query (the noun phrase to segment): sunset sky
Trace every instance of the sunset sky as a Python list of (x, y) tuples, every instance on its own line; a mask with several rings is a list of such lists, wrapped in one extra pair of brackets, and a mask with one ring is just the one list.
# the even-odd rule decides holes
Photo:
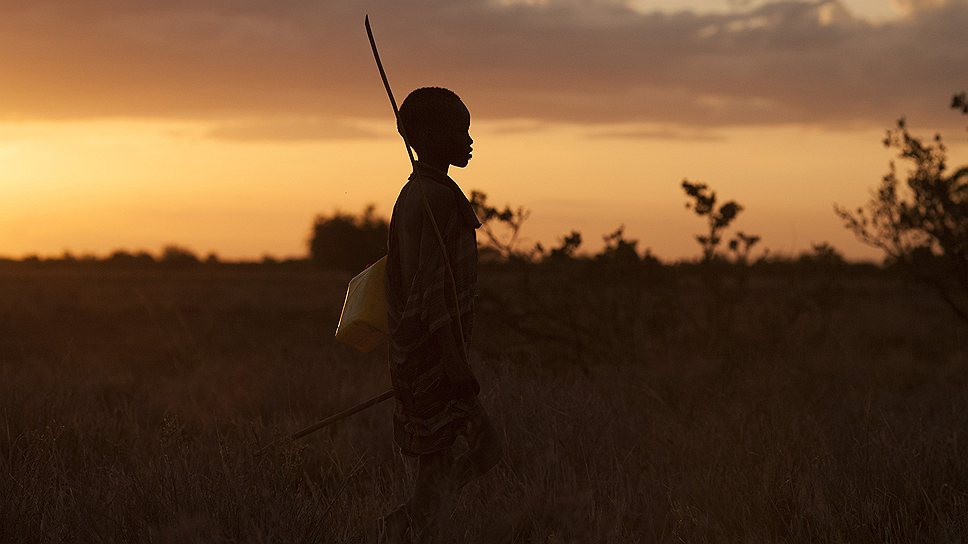
[(582, 231), (589, 251), (599, 249), (602, 235), (624, 223), (627, 235), (665, 259), (695, 256), (700, 220), (683, 208), (682, 178), (703, 181), (745, 206), (736, 228), (760, 235), (771, 252), (792, 253), (826, 240), (856, 259), (876, 256), (853, 239), (832, 212), (832, 204), (861, 205), (886, 171), (891, 154), (881, 143), (884, 131), (904, 114), (916, 135), (944, 134), (953, 166), (968, 162), (968, 118), (948, 108), (951, 95), (968, 87), (968, 0), (759, 1), (755, 0), (259, 0), (32, 0), (0, 0), (0, 256), (106, 253), (118, 248), (153, 251), (170, 242), (227, 258), (304, 255), (312, 216), (338, 209), (355, 212), (371, 201), (387, 216), (410, 168), (362, 29), (363, 13), (369, 13), (397, 99), (418, 86), (441, 85), (456, 90), (471, 110), (475, 153), (469, 167), (450, 172), (466, 193), (482, 189), (495, 204), (521, 204), (533, 210), (523, 235), (548, 246), (573, 228)]

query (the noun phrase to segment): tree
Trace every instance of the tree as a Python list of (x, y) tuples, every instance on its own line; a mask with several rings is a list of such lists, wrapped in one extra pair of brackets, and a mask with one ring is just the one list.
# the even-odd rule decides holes
[(735, 237), (729, 241), (728, 248), (734, 257), (734, 261), (738, 264), (745, 265), (749, 263), (749, 257), (753, 247), (761, 240), (760, 236), (756, 235), (748, 235), (741, 231), (737, 231)]
[[(572, 230), (569, 234), (561, 238), (558, 246), (551, 249), (547, 257), (551, 259), (565, 260), (574, 258), (578, 248), (581, 246), (583, 240), (580, 232), (576, 230)], [(540, 250), (544, 249), (538, 244), (536, 247)]]
[(952, 96), (952, 102), (950, 107), (954, 109), (960, 110), (962, 114), (968, 115), (968, 93), (962, 91), (962, 92)]
[(162, 264), (172, 267), (189, 267), (199, 264), (199, 260), (195, 253), (188, 249), (177, 245), (168, 245), (163, 248), (159, 261)]
[(310, 261), (322, 268), (358, 272), (370, 264), (380, 259), (387, 252), (388, 221), (384, 218), (375, 216), (375, 205), (369, 203), (358, 217), (337, 210), (330, 216), (319, 215), (314, 219), (309, 244)]
[(804, 252), (800, 254), (796, 261), (800, 266), (817, 267), (841, 267), (846, 265), (846, 261), (841, 252), (827, 242), (823, 242), (818, 244), (813, 244), (811, 252)]
[(703, 332), (703, 338), (706, 348), (718, 350), (723, 339), (733, 334), (734, 324), (742, 303), (749, 294), (748, 282), (750, 269), (747, 265), (752, 248), (760, 241), (760, 237), (739, 231), (727, 243), (728, 251), (734, 255), (732, 263), (718, 251), (726, 231), (744, 207), (732, 200), (719, 204), (717, 194), (704, 183), (693, 183), (683, 179), (681, 185), (688, 199), (685, 206), (707, 222), (707, 232), (694, 236), (703, 251), (698, 269), (701, 288), (697, 291), (700, 296), (703, 320), (695, 323)]
[(963, 91), (959, 93), (952, 96), (952, 101), (950, 107), (953, 109), (959, 110), (963, 115), (968, 115), (968, 93)]
[(620, 225), (615, 231), (603, 236), (605, 245), (600, 253), (595, 256), (599, 261), (620, 264), (631, 264), (638, 263), (640, 260), (637, 250), (638, 240), (629, 240), (624, 237), (624, 225)]
[[(741, 205), (732, 200), (717, 206), (718, 198), (716, 192), (711, 190), (705, 183), (691, 183), (687, 180), (683, 180), (682, 185), (684, 191), (692, 200), (685, 203), (686, 208), (694, 211), (696, 215), (706, 218), (708, 227), (708, 233), (694, 236), (700, 245), (703, 253), (702, 262), (709, 262), (717, 258), (717, 250), (725, 231), (743, 209)], [(751, 250), (760, 240), (759, 236), (746, 234), (740, 231), (735, 237), (728, 242), (728, 247), (735, 257), (738, 264), (746, 264)]]
[[(531, 211), (521, 206), (513, 209), (507, 204), (501, 209), (488, 205), (486, 193), (474, 190), (471, 194), (470, 202), (482, 225), (481, 230), (485, 233), (485, 238), (482, 249), (495, 252), (504, 260), (518, 260), (531, 261), (541, 254), (542, 249), (539, 243), (531, 251), (519, 250), (518, 245), (520, 241), (520, 233), (524, 223), (530, 216)], [(504, 234), (498, 234), (497, 225), (503, 226)]]
[(123, 250), (116, 250), (104, 261), (112, 265), (129, 267), (146, 266), (155, 264), (155, 259), (148, 253), (144, 251), (133, 253)]
[(889, 129), (883, 142), (886, 147), (898, 150), (898, 157), (912, 166), (902, 182), (894, 161), (890, 162), (889, 170), (865, 206), (852, 212), (838, 205), (834, 206), (836, 213), (861, 242), (881, 250), (889, 261), (900, 265), (916, 279), (931, 285), (957, 316), (968, 322), (968, 166), (963, 166), (948, 174), (947, 151), (940, 134), (936, 134), (930, 144), (910, 134), (905, 119), (901, 118), (894, 129)]

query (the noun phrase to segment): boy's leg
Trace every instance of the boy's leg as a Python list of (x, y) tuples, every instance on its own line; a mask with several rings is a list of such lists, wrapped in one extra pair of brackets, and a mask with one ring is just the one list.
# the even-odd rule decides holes
[(498, 463), (503, 455), (503, 451), (496, 431), (486, 413), (476, 397), (470, 400), (473, 408), (461, 433), (466, 439), (469, 448), (454, 461), (453, 477), (458, 490), (470, 482), (486, 473)]
[(382, 517), (377, 520), (375, 538), (369, 538), (368, 542), (374, 542), (378, 544), (413, 544), (413, 538), (412, 533), (410, 515), (406, 504), (402, 504), (394, 511)]
[(433, 532), (436, 519), (439, 515), (444, 504), (448, 502), (455, 489), (452, 477), (453, 467), (453, 456), (450, 448), (443, 450), (418, 456), (418, 471), (411, 499), (380, 520), (380, 532), (385, 535), (379, 542), (392, 543), (415, 543), (423, 541), (429, 532)]
[(484, 474), (500, 461), (503, 453), (497, 433), (476, 397), (467, 399), (467, 419), (458, 432), (467, 441), (468, 449), (455, 458), (452, 447), (418, 456), (418, 472), (412, 498), (385, 519), (389, 521), (406, 521), (406, 530), (400, 530), (401, 535), (406, 534), (406, 538), (400, 538), (400, 542), (420, 542), (434, 534), (438, 527), (441, 515), (454, 509), (461, 489), (468, 483)]
[(451, 502), (451, 497), (458, 491), (452, 476), (454, 462), (452, 450), (449, 448), (435, 452), (421, 455), (418, 458), (418, 471), (411, 499), (398, 510), (404, 510), (409, 521), (409, 529), (413, 542), (428, 542), (428, 537), (435, 533), (443, 507)]
[(430, 516), (421, 533), (423, 543), (432, 542), (443, 519), (455, 510), (461, 490), (465, 485), (484, 474), (498, 463), (503, 454), (496, 432), (476, 398), (473, 397), (469, 416), (459, 432), (467, 441), (468, 449), (455, 458), (449, 457), (453, 454), (448, 449), (446, 461), (437, 465), (433, 473), (439, 478), (438, 485), (433, 486), (434, 500)]

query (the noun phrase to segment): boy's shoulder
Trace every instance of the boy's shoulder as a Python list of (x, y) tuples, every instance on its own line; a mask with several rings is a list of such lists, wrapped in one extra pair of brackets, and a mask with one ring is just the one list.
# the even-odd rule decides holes
[[(411, 175), (410, 179), (401, 189), (394, 207), (394, 215), (410, 219), (422, 218), (425, 214), (422, 191), (435, 215), (439, 217), (447, 215), (455, 207), (456, 196), (450, 188), (432, 179), (422, 178), (418, 181), (416, 176)], [(416, 183), (420, 183), (419, 188)]]

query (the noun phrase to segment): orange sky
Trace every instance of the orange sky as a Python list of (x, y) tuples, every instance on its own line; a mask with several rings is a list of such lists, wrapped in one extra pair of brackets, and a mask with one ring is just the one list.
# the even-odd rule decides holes
[[(968, 84), (953, 68), (968, 61), (961, 22), (968, 22), (968, 4), (960, 1), (901, 2), (891, 15), (864, 2), (759, 2), (745, 9), (697, 10), (695, 3), (595, 2), (420, 1), (424, 12), (450, 24), (431, 36), (406, 32), (414, 17), (383, 1), (369, 7), (399, 100), (414, 86), (437, 83), (457, 89), (472, 110), (475, 154), (469, 168), (451, 173), (465, 191), (484, 190), (495, 203), (521, 204), (533, 210), (523, 235), (549, 245), (572, 228), (582, 231), (589, 250), (600, 248), (602, 235), (625, 223), (627, 235), (665, 259), (695, 256), (700, 220), (683, 209), (681, 179), (701, 180), (746, 206), (736, 228), (758, 234), (773, 252), (791, 253), (828, 240), (853, 258), (877, 255), (854, 241), (832, 213), (832, 204), (859, 205), (886, 170), (891, 154), (879, 143), (884, 131), (903, 113), (916, 134), (944, 130), (953, 164), (968, 163), (968, 122), (946, 107), (951, 95)], [(0, 2), (0, 218), (0, 255), (106, 253), (117, 248), (157, 250), (168, 242), (230, 258), (303, 255), (312, 215), (338, 208), (353, 212), (372, 201), (386, 215), (408, 171), (405, 152), (390, 130), (389, 112), (362, 33), (360, 5), (294, 1), (271, 4), (221, 1), (123, 4), (48, 0), (25, 7)], [(929, 47), (914, 40), (928, 29), (935, 38)]]

